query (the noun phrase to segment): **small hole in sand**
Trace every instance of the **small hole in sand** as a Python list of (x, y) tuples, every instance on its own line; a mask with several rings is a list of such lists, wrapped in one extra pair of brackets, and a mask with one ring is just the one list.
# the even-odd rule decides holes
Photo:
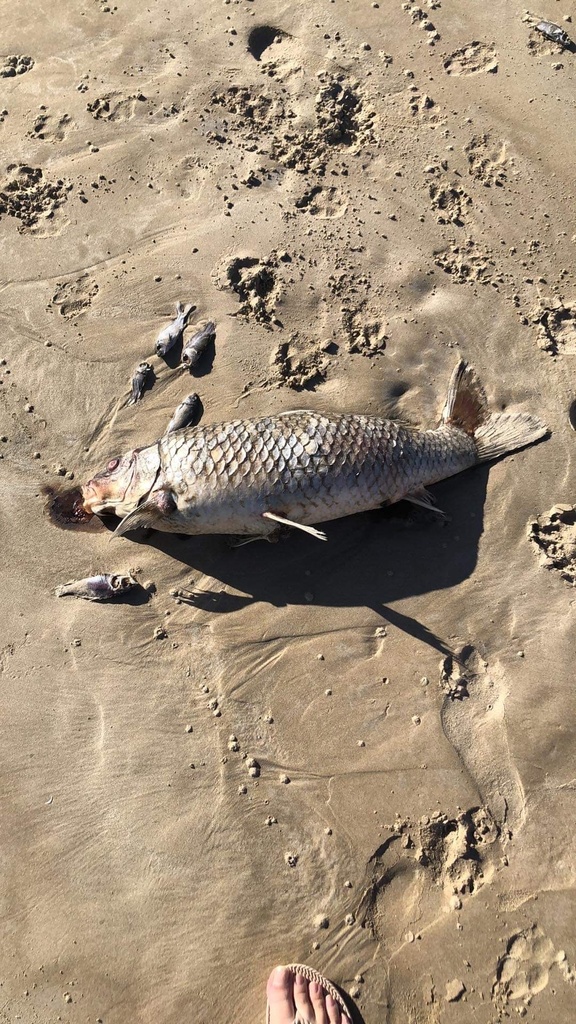
[(248, 37), (248, 49), (255, 60), (260, 61), (263, 53), (267, 49), (271, 46), (277, 36), (283, 34), (280, 30), (271, 26), (264, 25), (260, 26), (256, 26), (250, 33)]

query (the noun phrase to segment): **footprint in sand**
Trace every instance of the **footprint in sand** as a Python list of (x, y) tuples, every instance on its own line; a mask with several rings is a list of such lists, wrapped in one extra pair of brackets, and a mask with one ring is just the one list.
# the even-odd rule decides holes
[(355, 152), (375, 142), (375, 127), (376, 111), (369, 106), (363, 93), (356, 83), (349, 82), (344, 73), (334, 75), (323, 74), (321, 88), (315, 98), (315, 125), (302, 131), (291, 126), (274, 139), (271, 155), (282, 164), (303, 174), (311, 171), (323, 176), (331, 159), (341, 160), (342, 152)]
[(417, 26), (426, 34), (426, 42), (432, 45), (440, 39), (440, 35), (437, 31), (435, 26), (430, 19), (427, 13), (419, 6), (410, 0), (402, 4), (402, 9), (406, 11), (410, 14), (412, 24)]
[(87, 109), (96, 120), (102, 120), (114, 122), (117, 121), (121, 122), (130, 120), (134, 117), (136, 107), (139, 101), (143, 103), (145, 98), (141, 95), (124, 97), (118, 93), (109, 93), (95, 99), (87, 104)]
[(427, 94), (420, 91), (416, 85), (413, 85), (408, 88), (408, 103), (410, 111), (414, 116), (420, 116), (433, 123), (438, 121), (438, 115), (436, 107), (436, 102)]
[(93, 299), (98, 292), (99, 288), (97, 283), (89, 278), (88, 274), (83, 274), (77, 279), (57, 284), (56, 290), (49, 305), (58, 308), (61, 315), (67, 320), (74, 318), (89, 308)]
[(540, 561), (543, 566), (558, 571), (563, 579), (572, 586), (576, 586), (576, 506), (565, 504), (554, 506), (550, 511), (539, 516), (529, 526), (529, 538), (540, 551)]
[(263, 259), (253, 256), (237, 256), (227, 261), (223, 267), (216, 271), (215, 278), (217, 286), (222, 289), (231, 288), (238, 296), (241, 304), (238, 312), (245, 317), (266, 325), (276, 324), (275, 310), (277, 302), (281, 295), (282, 289), (279, 271), (281, 266), (293, 262), (289, 254), (272, 252), (268, 258)]
[(498, 69), (498, 64), (494, 46), (490, 44), (485, 44), (478, 41), (474, 41), (458, 49), (444, 59), (443, 65), (448, 75), (470, 75), (482, 72), (489, 73), (496, 73)]
[(505, 715), (507, 687), (503, 672), (499, 665), (488, 665), (472, 646), (466, 646), (454, 657), (448, 657), (442, 662), (440, 670), (440, 685), (445, 694), (441, 710), (441, 720), (443, 731), (478, 790), (482, 800), (500, 829), (515, 831), (523, 825), (525, 818), (525, 801), (522, 783), (510, 753), (508, 742)]
[(536, 923), (531, 927), (512, 935), (508, 942), (506, 952), (497, 962), (496, 977), (492, 992), (493, 999), (497, 1007), (504, 1013), (511, 1003), (518, 1009), (518, 1001), (529, 1004), (532, 998), (546, 988), (550, 980), (551, 971), (555, 968), (566, 981), (573, 982), (576, 978), (574, 970), (569, 968), (564, 950), (556, 951), (551, 940)]
[(197, 155), (190, 155), (170, 164), (170, 171), (169, 180), (172, 188), (184, 199), (196, 198), (200, 195), (208, 177), (208, 167)]
[(539, 326), (539, 338), (542, 349), (554, 355), (571, 355), (576, 354), (576, 300), (572, 300), (566, 303), (559, 299), (551, 299), (547, 301), (541, 301), (530, 317), (531, 322)]
[(453, 818), (439, 811), (423, 816), (418, 822), (396, 819), (392, 834), (370, 859), (363, 893), (356, 914), (358, 922), (369, 929), (375, 938), (393, 948), (404, 943), (407, 929), (415, 927), (422, 932), (444, 910), (460, 910), (465, 899), (490, 881), (494, 872), (494, 864), (501, 852), (498, 840), (498, 828), (486, 807), (469, 809)]
[(503, 185), (507, 177), (506, 169), (507, 165), (506, 144), (503, 140), (493, 142), (489, 134), (474, 136), (464, 149), (468, 162), (469, 173), (487, 187)]
[(342, 311), (343, 332), (346, 339), (348, 352), (370, 357), (383, 353), (389, 339), (386, 325), (382, 323), (380, 316), (375, 310), (369, 310), (365, 303), (361, 303), (357, 306), (344, 305)]
[(64, 114), (59, 117), (49, 114), (44, 106), (38, 115), (35, 119), (31, 130), (27, 134), (29, 138), (36, 138), (51, 142), (62, 142), (74, 124), (70, 115)]
[(319, 346), (296, 333), (291, 336), (289, 341), (281, 343), (273, 353), (270, 361), (273, 372), (270, 383), (275, 383), (279, 386), (286, 384), (295, 390), (315, 390), (316, 386), (326, 380), (328, 360), (325, 351)]
[(318, 185), (309, 189), (303, 196), (296, 200), (295, 205), (298, 209), (324, 220), (332, 220), (341, 218), (347, 212), (348, 202), (342, 198), (337, 188), (333, 187), (323, 187)]
[(488, 284), (496, 271), (496, 265), (489, 250), (483, 250), (472, 238), (468, 238), (461, 244), (452, 243), (440, 250), (435, 250), (433, 254), (434, 263), (451, 276), (454, 283), (462, 284), (469, 283), (475, 283)]
[(464, 226), (465, 216), (465, 210), (472, 205), (472, 200), (461, 187), (446, 181), (437, 180), (430, 183), (429, 188), (429, 194), (431, 201), (431, 209), (437, 212), (437, 223), (442, 224), (452, 223), (460, 227)]
[(15, 218), (21, 223), (18, 229), (21, 233), (27, 230), (40, 231), (47, 226), (46, 222), (52, 219), (56, 211), (65, 203), (73, 184), (61, 179), (50, 181), (45, 178), (41, 168), (13, 164), (8, 166), (6, 174), (0, 184), (0, 216), (7, 215)]

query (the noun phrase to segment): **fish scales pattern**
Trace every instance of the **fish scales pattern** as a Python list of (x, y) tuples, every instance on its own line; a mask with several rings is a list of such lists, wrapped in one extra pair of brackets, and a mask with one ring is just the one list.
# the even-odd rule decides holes
[(270, 509), (304, 523), (317, 522), (319, 513), (326, 520), (377, 506), (446, 476), (447, 461), (454, 460), (454, 473), (476, 461), (474, 442), (459, 430), (414, 431), (386, 419), (345, 414), (331, 419), (314, 413), (298, 412), (255, 420), (237, 421), (176, 431), (160, 440), (162, 484), (176, 493), (181, 511), (188, 501), (197, 504), (236, 500), (257, 514)]

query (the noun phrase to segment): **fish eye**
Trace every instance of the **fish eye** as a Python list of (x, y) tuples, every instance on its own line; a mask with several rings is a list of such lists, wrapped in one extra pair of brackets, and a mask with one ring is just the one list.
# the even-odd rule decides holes
[(110, 460), (107, 466), (107, 471), (110, 472), (114, 471), (118, 466), (121, 460), (117, 458), (115, 459)]

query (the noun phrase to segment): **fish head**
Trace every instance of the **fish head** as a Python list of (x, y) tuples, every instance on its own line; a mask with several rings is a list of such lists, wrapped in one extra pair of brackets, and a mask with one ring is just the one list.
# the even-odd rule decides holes
[(181, 358), (182, 366), (186, 367), (190, 369), (198, 363), (200, 355), (196, 349), (192, 347), (185, 349), (182, 352)]
[(135, 510), (143, 499), (147, 496), (156, 481), (160, 467), (159, 447), (158, 443), (140, 449), (136, 449), (121, 456), (110, 460), (105, 469), (90, 479), (82, 488), (83, 508), (88, 512), (96, 514), (113, 514), (122, 517)]

